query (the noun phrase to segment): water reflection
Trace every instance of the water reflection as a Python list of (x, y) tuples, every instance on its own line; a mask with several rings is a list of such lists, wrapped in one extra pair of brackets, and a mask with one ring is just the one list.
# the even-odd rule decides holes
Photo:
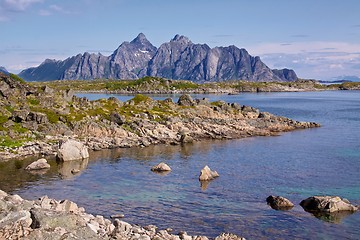
[(79, 175), (80, 175), (83, 170), (88, 166), (89, 159), (87, 158), (88, 159), (77, 160), (61, 162), (58, 163), (58, 173), (59, 173), (61, 178), (64, 179), (72, 179), (74, 176)]
[(45, 169), (45, 171), (29, 171), (25, 170), (26, 166), (35, 161), (38, 160), (38, 157), (30, 157), (25, 159), (13, 160), (5, 162), (0, 162), (0, 189), (9, 193), (17, 189), (25, 188), (34, 184), (39, 181), (43, 181), (48, 182), (55, 178), (57, 178), (58, 174), (56, 170), (57, 166), (55, 159), (47, 159), (50, 165), (50, 169)]
[(354, 214), (354, 212), (348, 211), (338, 211), (340, 212), (326, 213), (320, 213), (322, 212), (312, 213), (312, 215), (313, 215), (317, 218), (323, 221), (331, 223), (340, 224), (344, 218), (348, 217), (350, 215)]

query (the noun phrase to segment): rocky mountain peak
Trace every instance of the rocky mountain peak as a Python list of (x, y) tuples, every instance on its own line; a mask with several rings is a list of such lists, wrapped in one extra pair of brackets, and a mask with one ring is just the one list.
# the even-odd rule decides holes
[(137, 37), (130, 42), (133, 43), (142, 43), (142, 44), (146, 43), (150, 43), (146, 37), (143, 33), (139, 33)]
[(294, 71), (286, 69), (272, 70), (263, 63), (260, 58), (251, 56), (245, 49), (241, 49), (233, 45), (226, 47), (219, 47), (211, 48), (205, 44), (194, 44), (185, 36), (177, 34), (169, 42), (163, 43), (158, 49), (151, 44), (143, 33), (139, 33), (137, 37), (130, 42), (124, 42), (109, 56), (104, 56), (100, 54), (92, 54), (86, 53), (71, 57), (63, 61), (47, 60), (36, 68), (30, 68), (21, 72), (20, 76), (26, 80), (31, 81), (66, 79), (94, 79), (98, 78), (119, 79), (137, 79), (146, 76), (162, 77), (172, 79), (180, 79), (196, 81), (214, 81), (237, 80), (260, 81), (293, 81), (298, 79)]
[(176, 34), (172, 40), (171, 38), (171, 42), (177, 42), (185, 44), (191, 44), (192, 42), (185, 36), (177, 34), (177, 36)]
[(6, 69), (5, 67), (1, 66), (0, 67), (0, 73), (9, 74), (9, 73)]

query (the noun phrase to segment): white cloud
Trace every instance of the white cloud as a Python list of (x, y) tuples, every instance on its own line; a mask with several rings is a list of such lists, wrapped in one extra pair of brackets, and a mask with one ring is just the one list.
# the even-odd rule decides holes
[(260, 56), (263, 61), (271, 68), (293, 68), (300, 78), (311, 78), (327, 80), (340, 75), (349, 75), (360, 76), (360, 70), (359, 66), (360, 58), (360, 44), (341, 42), (294, 42), (290, 43), (268, 43), (256, 45), (248, 47), (250, 54)]
[(39, 15), (44, 16), (48, 16), (52, 15), (56, 13), (66, 14), (70, 14), (74, 13), (74, 12), (66, 10), (60, 6), (58, 5), (51, 5), (47, 8), (49, 9), (42, 9), (39, 11)]
[(44, 9), (40, 9), (42, 10), (39, 10), (39, 15), (42, 16), (49, 16), (53, 14), (49, 11)]
[(279, 53), (283, 53), (292, 54), (306, 52), (345, 52), (349, 53), (360, 52), (360, 44), (349, 43), (343, 42), (324, 42), (318, 41), (316, 42), (301, 42), (285, 43), (287, 44), (281, 43), (267, 43), (251, 46), (249, 47), (249, 51), (253, 54), (260, 55), (264, 54)]
[(45, 0), (3, 0), (1, 4), (2, 5), (4, 9), (11, 11), (24, 11), (31, 5), (36, 3), (40, 3), (44, 1)]

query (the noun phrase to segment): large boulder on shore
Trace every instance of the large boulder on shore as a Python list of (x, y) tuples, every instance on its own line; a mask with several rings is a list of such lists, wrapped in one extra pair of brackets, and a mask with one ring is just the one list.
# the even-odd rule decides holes
[(80, 142), (70, 139), (68, 140), (60, 143), (57, 156), (59, 160), (64, 161), (68, 161), (84, 159), (88, 158), (89, 156), (88, 150), (86, 146)]
[(358, 207), (353, 205), (346, 199), (341, 199), (340, 197), (336, 196), (313, 196), (301, 201), (300, 205), (307, 211), (310, 212), (314, 212), (331, 213), (335, 212), (344, 211), (354, 212), (358, 210)]
[(219, 175), (216, 171), (212, 171), (207, 165), (201, 170), (199, 178), (200, 181), (208, 181), (212, 180), (217, 177), (219, 177)]
[(267, 197), (266, 201), (271, 207), (272, 208), (276, 210), (287, 210), (291, 209), (294, 205), (291, 201), (283, 197), (279, 196), (274, 196), (270, 195), (272, 196)]

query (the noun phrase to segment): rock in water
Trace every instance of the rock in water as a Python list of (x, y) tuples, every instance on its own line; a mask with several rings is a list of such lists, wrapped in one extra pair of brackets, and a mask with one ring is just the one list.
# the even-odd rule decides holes
[(162, 162), (163, 163), (159, 163), (158, 165), (152, 167), (151, 170), (151, 171), (162, 172), (167, 171), (171, 171), (171, 169), (167, 164)]
[(219, 175), (216, 171), (212, 171), (207, 165), (201, 170), (199, 178), (200, 181), (209, 181), (217, 177), (219, 177)]
[(38, 159), (38, 160), (32, 163), (25, 168), (25, 170), (39, 170), (46, 169), (50, 168), (50, 165), (48, 164), (46, 159), (42, 158), (43, 159)]
[(353, 205), (346, 199), (341, 199), (340, 197), (336, 196), (313, 196), (301, 201), (300, 205), (304, 208), (305, 211), (312, 212), (333, 213), (333, 212), (346, 211), (354, 212), (358, 210), (358, 207)]
[(287, 210), (291, 209), (294, 205), (291, 201), (283, 197), (279, 196), (269, 196), (266, 200), (267, 202), (271, 207), (272, 208), (276, 210)]
[(61, 143), (60, 144), (58, 152), (58, 158), (62, 161), (68, 161), (84, 159), (88, 158), (89, 156), (88, 150), (86, 146), (80, 142), (71, 139)]

